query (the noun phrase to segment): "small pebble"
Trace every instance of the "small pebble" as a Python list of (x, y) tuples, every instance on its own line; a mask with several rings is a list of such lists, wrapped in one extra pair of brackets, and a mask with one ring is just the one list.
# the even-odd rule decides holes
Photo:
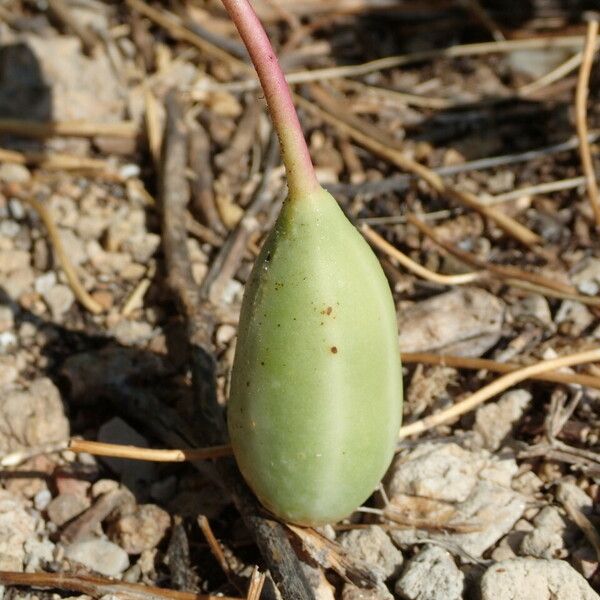
[(70, 560), (77, 562), (87, 567), (92, 570), (107, 576), (118, 577), (129, 567), (129, 559), (127, 553), (121, 548), (112, 542), (102, 539), (90, 539), (73, 543), (65, 548), (65, 557)]
[(48, 293), (57, 283), (57, 279), (55, 271), (49, 271), (41, 275), (36, 278), (34, 287), (36, 292), (41, 295)]
[(52, 499), (52, 495), (48, 489), (42, 489), (35, 495), (34, 500), (34, 506), (36, 510), (41, 511), (45, 510), (48, 505)]
[(47, 507), (48, 516), (53, 523), (60, 527), (80, 514), (90, 506), (90, 500), (84, 496), (70, 493), (63, 493), (52, 500)]
[(62, 284), (57, 284), (49, 290), (43, 295), (44, 299), (48, 305), (52, 314), (55, 318), (59, 318), (71, 308), (76, 298), (70, 288)]
[(0, 180), (6, 183), (25, 183), (29, 181), (31, 177), (29, 170), (23, 165), (15, 163), (4, 163), (0, 165)]
[(169, 528), (171, 523), (170, 515), (158, 506), (151, 504), (137, 506), (133, 513), (122, 516), (111, 526), (110, 535), (111, 539), (118, 543), (128, 554), (140, 554), (146, 550), (151, 550), (159, 544)]

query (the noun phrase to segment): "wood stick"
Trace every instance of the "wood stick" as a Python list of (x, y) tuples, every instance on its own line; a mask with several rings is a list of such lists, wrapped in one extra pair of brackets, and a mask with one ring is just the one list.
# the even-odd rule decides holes
[(599, 25), (598, 17), (594, 15), (588, 22), (583, 57), (579, 73), (576, 91), (575, 106), (575, 113), (577, 134), (580, 142), (579, 148), (582, 167), (586, 179), (588, 196), (593, 210), (597, 228), (600, 228), (600, 195), (595, 175), (593, 160), (588, 139), (587, 114), (587, 105), (589, 81), (595, 51)]

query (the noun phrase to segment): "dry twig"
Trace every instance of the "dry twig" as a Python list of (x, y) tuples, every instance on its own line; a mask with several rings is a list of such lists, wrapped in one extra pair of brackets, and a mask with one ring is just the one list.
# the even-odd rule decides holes
[(105, 137), (127, 138), (128, 139), (135, 138), (139, 132), (138, 125), (132, 121), (128, 121), (109, 123), (85, 121), (66, 121), (42, 122), (26, 120), (2, 118), (0, 122), (0, 134), (4, 134), (36, 138), (47, 138), (57, 136), (82, 137), (87, 138), (100, 136)]
[(86, 594), (95, 598), (100, 598), (104, 596), (114, 596), (124, 600), (244, 600), (237, 597), (231, 597), (218, 595), (191, 593), (149, 586), (80, 575), (72, 576), (61, 573), (26, 573), (5, 571), (0, 573), (0, 585), (25, 586), (36, 589), (56, 589)]
[(460, 285), (474, 282), (482, 279), (487, 274), (483, 271), (464, 273), (453, 275), (444, 275), (433, 272), (425, 268), (411, 259), (387, 241), (366, 224), (363, 224), (359, 227), (363, 234), (375, 247), (384, 252), (397, 261), (407, 269), (426, 280), (443, 285)]
[(599, 26), (598, 17), (594, 16), (588, 22), (582, 61), (577, 84), (575, 107), (576, 128), (580, 143), (579, 148), (583, 171), (586, 178), (588, 194), (595, 218), (596, 226), (600, 229), (600, 195), (596, 179), (591, 151), (588, 141), (587, 112), (588, 89), (591, 69), (594, 57)]
[(541, 241), (537, 235), (507, 215), (490, 206), (483, 205), (475, 195), (445, 183), (441, 177), (430, 169), (408, 157), (399, 146), (398, 142), (378, 128), (349, 113), (344, 105), (316, 86), (311, 86), (311, 93), (322, 107), (317, 106), (300, 96), (294, 96), (299, 105), (317, 115), (326, 122), (334, 126), (369, 150), (387, 160), (401, 169), (418, 176), (440, 195), (446, 196), (492, 220), (507, 233), (528, 247), (533, 247)]
[[(581, 48), (582, 36), (558, 36), (551, 37), (510, 40), (495, 42), (487, 42), (452, 46), (447, 48), (422, 51), (403, 55), (391, 56), (355, 65), (331, 67), (306, 71), (302, 71), (286, 74), (286, 78), (289, 84), (305, 83), (345, 77), (355, 77), (389, 69), (441, 58), (455, 58), (467, 56), (473, 56), (527, 49), (562, 48)], [(204, 85), (199, 93), (203, 93), (205, 90), (249, 91), (257, 89), (259, 85), (257, 78), (251, 78), (246, 80), (224, 84), (212, 84)]]
[(257, 567), (255, 567), (252, 572), (250, 579), (250, 582), (247, 594), (246, 600), (259, 600), (263, 589), (266, 578), (266, 573), (259, 571)]
[[(401, 353), (402, 362), (408, 364), (426, 364), (448, 366), (462, 369), (485, 370), (502, 373), (514, 372), (524, 366), (512, 363), (503, 363), (489, 359), (473, 358), (458, 356), (442, 355), (423, 352), (421, 353)], [(531, 376), (531, 379), (571, 385), (580, 385), (600, 390), (600, 378), (590, 375), (574, 373), (547, 372)]]
[(49, 212), (45, 206), (31, 195), (21, 191), (16, 184), (12, 184), (6, 188), (9, 194), (17, 197), (22, 201), (30, 205), (37, 213), (45, 225), (51, 244), (63, 270), (70, 286), (77, 300), (89, 311), (94, 314), (100, 314), (103, 310), (102, 306), (94, 300), (83, 286), (76, 271), (63, 247), (59, 232)]
[(437, 426), (452, 420), (471, 411), (487, 400), (510, 387), (535, 375), (554, 370), (583, 363), (600, 361), (600, 349), (595, 349), (540, 362), (504, 375), (453, 406), (413, 423), (400, 427), (400, 438), (422, 433)]

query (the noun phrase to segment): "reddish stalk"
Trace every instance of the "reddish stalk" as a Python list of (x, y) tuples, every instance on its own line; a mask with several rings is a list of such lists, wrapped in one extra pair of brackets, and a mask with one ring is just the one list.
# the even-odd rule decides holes
[(260, 21), (248, 0), (222, 0), (246, 47), (257, 72), (280, 144), (287, 177), (290, 199), (297, 199), (320, 189), (300, 123), (293, 102), (291, 92), (268, 37)]

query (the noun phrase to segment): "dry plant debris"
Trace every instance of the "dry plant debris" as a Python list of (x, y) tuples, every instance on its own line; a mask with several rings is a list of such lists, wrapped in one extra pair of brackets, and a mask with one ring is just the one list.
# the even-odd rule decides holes
[(600, 258), (597, 178), (600, 120), (597, 15), (584, 15), (585, 3), (531, 2), (529, 14), (484, 0), (460, 3), (322, 0), (255, 2), (290, 76), (319, 179), (330, 188), (378, 254), (392, 286), (400, 323), (407, 400), (397, 456), (381, 488), (351, 519), (315, 530), (284, 526), (266, 514), (240, 481), (221, 429), (242, 293), (253, 262), (285, 194), (280, 161), (255, 76), (219, 2), (132, 0), (117, 2), (54, 0), (48, 3), (8, 0), (0, 8), (0, 583), (6, 598), (122, 598), (132, 599), (277, 598), (277, 586), (286, 600), (325, 598), (468, 599), (599, 598), (600, 567)]

